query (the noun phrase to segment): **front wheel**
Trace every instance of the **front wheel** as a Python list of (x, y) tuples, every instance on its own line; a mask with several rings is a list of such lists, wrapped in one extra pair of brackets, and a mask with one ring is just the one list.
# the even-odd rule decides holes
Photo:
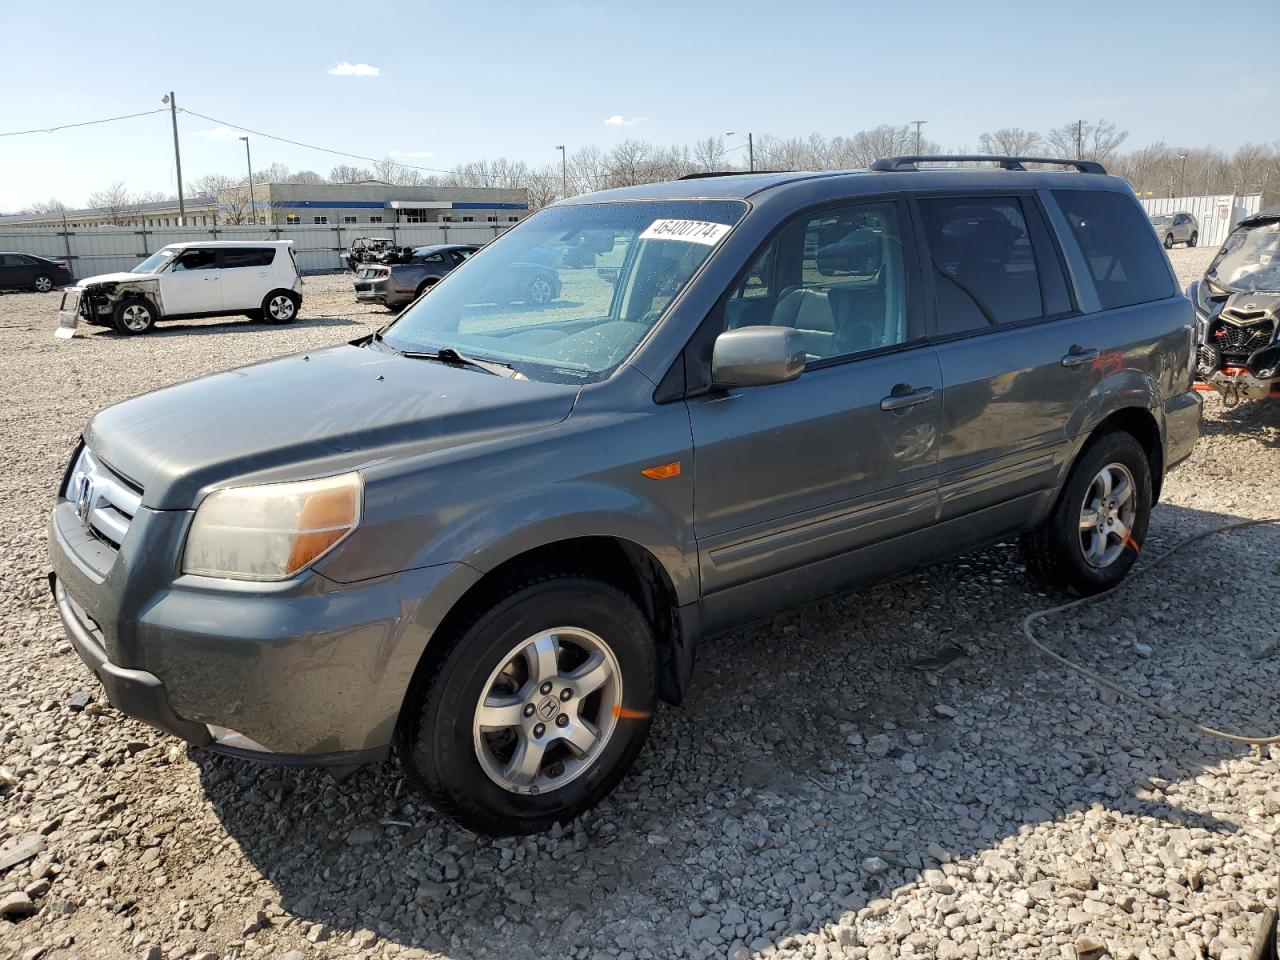
[(529, 303), (540, 305), (548, 304), (553, 299), (554, 293), (551, 281), (545, 277), (535, 277), (529, 282), (526, 292), (526, 298)]
[(1035, 530), (1023, 536), (1019, 544), (1029, 574), (1047, 584), (1080, 595), (1099, 593), (1120, 584), (1136, 560), (1145, 537), (1152, 504), (1152, 477), (1146, 452), (1130, 433), (1109, 431), (1091, 440), (1073, 467), (1049, 517)]
[(263, 300), (261, 311), (262, 317), (273, 324), (286, 324), (295, 319), (299, 306), (299, 299), (296, 294), (290, 291), (277, 290), (270, 293)]
[(438, 652), (429, 648), (406, 702), (399, 738), (405, 770), (437, 809), (469, 829), (494, 836), (537, 833), (593, 807), (615, 787), (640, 751), (647, 736), (656, 695), (656, 656), (652, 628), (630, 597), (612, 585), (574, 574), (527, 579), (503, 594)]
[(137, 297), (125, 299), (118, 304), (113, 313), (113, 325), (118, 332), (125, 335), (135, 335), (149, 333), (154, 327), (156, 317), (154, 307), (145, 299)]
[(1196, 247), (1198, 242), (1198, 232), (1193, 231), (1189, 238), (1188, 245), (1190, 247)]
[(36, 292), (46, 293), (52, 291), (54, 284), (53, 279), (48, 275), (40, 274), (33, 277), (33, 287)]
[(1174, 239), (1171, 233), (1165, 236), (1163, 244), (1166, 249), (1171, 249), (1174, 245)]

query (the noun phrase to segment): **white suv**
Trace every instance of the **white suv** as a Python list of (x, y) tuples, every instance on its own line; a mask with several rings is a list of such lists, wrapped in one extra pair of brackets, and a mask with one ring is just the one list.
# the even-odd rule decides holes
[(148, 333), (158, 320), (229, 315), (242, 315), (279, 324), (293, 321), (302, 303), (301, 282), (290, 241), (221, 241), (176, 243), (160, 249), (130, 271), (90, 277), (65, 290), (60, 309), (58, 335), (64, 338), (72, 336), (79, 320), (99, 326), (113, 326), (122, 334)]

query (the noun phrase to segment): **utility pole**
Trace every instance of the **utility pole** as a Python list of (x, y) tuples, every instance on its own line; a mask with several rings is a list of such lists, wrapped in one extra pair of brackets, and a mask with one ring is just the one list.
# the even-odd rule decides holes
[(168, 103), (171, 109), (171, 114), (175, 159), (179, 213), (179, 224), (185, 226), (185, 214), (178, 130), (176, 116), (176, 98), (171, 90), (168, 95), (162, 98), (162, 103)]
[[(745, 135), (747, 142), (749, 161), (749, 170), (753, 173), (755, 169), (754, 164), (753, 134), (748, 131)], [(743, 136), (743, 135), (730, 130), (725, 136)]]
[(245, 142), (246, 150), (246, 158), (248, 169), (248, 179), (251, 222), (256, 225), (257, 221), (256, 216), (256, 204), (254, 200), (251, 158), (250, 154), (249, 137), (245, 135), (237, 138)]
[(924, 120), (911, 121), (915, 126), (915, 155), (919, 156), (921, 152), (921, 126), (928, 122)]
[(1078, 160), (1082, 159), (1082, 148), (1083, 128), (1084, 120), (1078, 120), (1076, 126), (1076, 159)]
[(567, 198), (567, 164), (565, 150), (565, 145), (557, 145), (555, 148), (561, 152), (562, 166), (562, 199)]
[(1180, 182), (1179, 197), (1186, 197), (1185, 186), (1185, 169), (1187, 156), (1185, 153), (1178, 156), (1181, 162)]

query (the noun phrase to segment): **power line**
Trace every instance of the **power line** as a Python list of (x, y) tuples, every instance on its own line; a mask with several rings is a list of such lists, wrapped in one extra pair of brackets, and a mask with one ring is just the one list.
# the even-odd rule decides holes
[(393, 166), (439, 174), (450, 174), (454, 171), (402, 163), (385, 159), (381, 160), (363, 155), (359, 155), (303, 142), (251, 129), (238, 124), (208, 116), (186, 108), (179, 107), (178, 111), (218, 124), (258, 136), (300, 147), (376, 164), (387, 164)]
[(0, 133), (0, 137), (5, 137), (39, 133), (50, 133), (61, 130), (125, 120), (165, 112), (166, 108), (159, 109), (83, 122), (63, 124), (50, 127), (5, 132)]

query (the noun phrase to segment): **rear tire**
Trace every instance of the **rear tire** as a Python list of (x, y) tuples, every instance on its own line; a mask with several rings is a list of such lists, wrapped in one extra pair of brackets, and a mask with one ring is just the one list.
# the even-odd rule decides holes
[(527, 578), (496, 594), (479, 614), (450, 637), (434, 640), (418, 670), (405, 703), (397, 739), (405, 772), (440, 812), (473, 831), (493, 835), (514, 835), (541, 832), (594, 806), (615, 787), (644, 746), (656, 697), (656, 654), (652, 628), (632, 599), (615, 586), (583, 576), (564, 573)]
[(1128, 574), (1145, 539), (1152, 503), (1152, 477), (1146, 453), (1133, 435), (1119, 430), (1100, 434), (1089, 441), (1075, 463), (1051, 513), (1041, 525), (1021, 538), (1019, 547), (1029, 575), (1043, 583), (1079, 595), (1090, 595), (1116, 587)]
[(135, 297), (122, 300), (113, 310), (113, 325), (118, 332), (124, 335), (138, 335), (148, 333), (154, 329), (156, 314), (154, 306), (144, 298)]
[(284, 290), (274, 290), (264, 297), (260, 313), (266, 321), (277, 325), (290, 323), (296, 318), (300, 303), (300, 299), (295, 292)]
[(33, 289), (37, 292), (45, 293), (51, 291), (54, 286), (54, 281), (48, 274), (37, 274), (32, 281)]
[(422, 297), (423, 295), (438, 283), (438, 280), (430, 280), (428, 281), (424, 281), (420, 284), (415, 292), (415, 299)]
[(1188, 242), (1188, 247), (1193, 248), (1197, 246), (1198, 240), (1198, 232), (1193, 231)]
[(1174, 245), (1174, 240), (1173, 236), (1170, 232), (1164, 239), (1164, 247), (1167, 249), (1171, 249)]

